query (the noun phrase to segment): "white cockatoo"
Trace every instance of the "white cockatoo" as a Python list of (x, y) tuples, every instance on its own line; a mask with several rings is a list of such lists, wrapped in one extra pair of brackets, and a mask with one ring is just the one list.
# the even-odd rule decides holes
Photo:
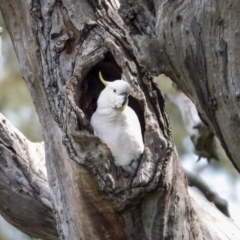
[(133, 109), (128, 106), (128, 97), (131, 92), (131, 87), (126, 81), (118, 80), (111, 82), (105, 81), (102, 77), (101, 72), (99, 72), (99, 77), (101, 81), (105, 86), (104, 90), (100, 94), (97, 103), (97, 108), (91, 119), (91, 124), (94, 129), (94, 134), (106, 143), (109, 147), (114, 158), (114, 162), (117, 167), (117, 176), (119, 177), (122, 171), (122, 169), (128, 173), (131, 180), (134, 178), (139, 164), (139, 159), (144, 150), (144, 146), (142, 137), (140, 124), (137, 116)]

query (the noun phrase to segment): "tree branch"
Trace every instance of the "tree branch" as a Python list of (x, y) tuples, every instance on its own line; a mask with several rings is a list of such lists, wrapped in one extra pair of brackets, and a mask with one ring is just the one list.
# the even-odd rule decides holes
[(199, 220), (200, 226), (201, 229), (204, 237), (204, 239), (223, 239), (221, 240), (230, 239), (237, 239), (239, 238), (240, 230), (231, 219), (227, 217), (217, 209), (214, 205), (209, 203), (205, 198), (195, 191), (189, 187), (189, 193), (191, 197), (192, 203), (193, 205)]
[(49, 186), (47, 180), (45, 164), (44, 148), (43, 143), (31, 143), (0, 113), (0, 193), (1, 197), (0, 212), (8, 222), (17, 227), (24, 232), (35, 237), (52, 240), (58, 238), (55, 219), (53, 215), (52, 207), (52, 203)]
[(186, 175), (188, 179), (189, 186), (193, 186), (199, 189), (209, 201), (214, 203), (217, 208), (224, 214), (228, 217), (230, 217), (230, 215), (228, 209), (228, 202), (224, 199), (219, 196), (216, 192), (212, 191), (210, 187), (205, 183), (201, 177), (186, 170), (184, 170), (184, 172)]

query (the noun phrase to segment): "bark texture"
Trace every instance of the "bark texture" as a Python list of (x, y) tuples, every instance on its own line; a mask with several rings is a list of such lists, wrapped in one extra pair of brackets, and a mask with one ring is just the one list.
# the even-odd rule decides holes
[[(1, 144), (1, 162), (0, 166), (1, 174), (0, 182), (1, 204), (0, 212), (10, 223), (32, 236), (47, 240), (58, 239), (56, 228), (57, 226), (53, 216), (54, 211), (51, 206), (51, 197), (49, 197), (49, 186), (46, 177), (45, 159), (44, 154), (43, 144), (35, 143), (31, 143), (18, 131), (1, 115), (1, 130), (0, 134)], [(217, 212), (214, 206), (209, 203), (193, 190), (189, 189), (191, 197), (193, 201), (193, 206), (200, 221), (201, 230), (208, 239), (237, 239), (240, 233), (240, 229), (235, 226), (230, 219), (227, 218)], [(141, 206), (142, 216), (145, 231), (148, 239), (152, 238), (151, 226), (157, 212), (158, 206), (156, 201), (161, 193), (155, 192), (151, 192), (144, 200)], [(146, 217), (151, 215), (152, 218)]]
[(44, 150), (43, 143), (31, 143), (0, 114), (0, 194), (1, 198), (0, 203), (0, 212), (6, 220), (23, 231), (35, 237), (40, 237), (51, 240), (58, 239), (56, 224), (56, 221), (53, 214), (52, 201), (46, 172)]
[(212, 239), (217, 240), (221, 239), (232, 240), (237, 240), (239, 237), (239, 227), (235, 225), (232, 221), (215, 208), (213, 204), (212, 203), (209, 207), (210, 203), (208, 202), (201, 196), (193, 190), (189, 189), (189, 193), (191, 197), (193, 205), (198, 217), (202, 233), (204, 237), (204, 239)]
[(239, 110), (240, 92), (239, 70), (240, 52), (239, 44), (240, 38), (239, 29), (240, 17), (239, 13), (240, 7), (238, 3), (232, 0), (227, 2), (222, 0), (218, 1), (185, 1), (180, 3), (179, 1), (160, 1), (156, 0), (154, 3), (157, 17), (156, 30), (159, 42), (159, 47), (162, 53), (163, 63), (159, 69), (171, 78), (180, 88), (186, 95), (190, 97), (196, 106), (201, 118), (214, 132), (218, 137), (228, 156), (231, 160), (238, 171), (240, 171), (240, 157), (238, 147), (240, 132), (239, 124), (240, 120)]
[[(153, 239), (204, 239), (188, 194), (187, 182), (174, 146), (161, 92), (155, 83), (151, 74), (159, 72), (162, 59), (155, 28), (155, 10), (161, 11), (150, 1), (121, 1), (121, 7), (119, 1), (69, 0), (57, 1), (53, 0), (47, 1), (36, 0), (21, 2), (14, 0), (0, 2), (0, 7), (15, 48), (23, 76), (29, 88), (39, 116), (43, 131), (48, 179), (52, 195), (54, 213), (60, 239)], [(111, 81), (121, 78), (129, 82), (133, 90), (129, 103), (136, 112), (141, 124), (145, 147), (138, 172), (131, 188), (128, 179), (123, 177), (117, 180), (111, 153), (107, 145), (94, 135), (89, 120), (96, 107), (97, 98), (103, 87), (98, 79), (100, 69), (106, 80)]]

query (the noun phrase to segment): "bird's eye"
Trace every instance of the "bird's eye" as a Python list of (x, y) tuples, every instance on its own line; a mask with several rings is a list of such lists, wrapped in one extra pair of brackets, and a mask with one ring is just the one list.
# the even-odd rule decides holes
[(113, 91), (116, 92), (115, 88)]

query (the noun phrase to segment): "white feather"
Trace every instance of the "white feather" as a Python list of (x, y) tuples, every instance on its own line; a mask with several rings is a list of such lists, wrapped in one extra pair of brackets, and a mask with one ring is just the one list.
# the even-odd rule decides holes
[(142, 138), (141, 129), (139, 121), (137, 116), (133, 109), (123, 104), (125, 100), (123, 94), (129, 95), (131, 91), (130, 85), (126, 82), (122, 80), (118, 80), (109, 83), (101, 93), (98, 100), (98, 106), (91, 119), (91, 124), (94, 129), (94, 134), (104, 141), (109, 147), (113, 155), (116, 166), (122, 166), (125, 171), (131, 172), (137, 168), (136, 163), (132, 164), (132, 161), (137, 161), (144, 150), (144, 146)]

